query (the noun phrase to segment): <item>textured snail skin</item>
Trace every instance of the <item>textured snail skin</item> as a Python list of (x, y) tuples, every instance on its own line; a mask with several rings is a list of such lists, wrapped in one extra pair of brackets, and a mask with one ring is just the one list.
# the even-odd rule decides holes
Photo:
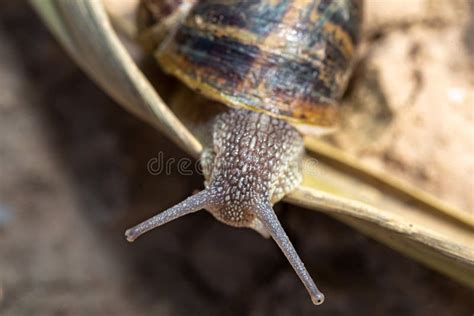
[[(269, 116), (265, 114), (246, 110), (231, 110), (217, 116), (213, 133), (213, 148), (209, 158), (203, 159), (204, 172), (208, 183), (208, 189), (218, 203), (209, 209), (216, 218), (232, 226), (253, 228), (262, 226), (254, 211), (256, 203), (265, 203), (269, 205), (278, 201), (287, 193), (294, 189), (302, 180), (300, 168), (304, 146), (302, 138), (298, 132), (286, 122)], [(211, 166), (206, 165), (212, 161)]]

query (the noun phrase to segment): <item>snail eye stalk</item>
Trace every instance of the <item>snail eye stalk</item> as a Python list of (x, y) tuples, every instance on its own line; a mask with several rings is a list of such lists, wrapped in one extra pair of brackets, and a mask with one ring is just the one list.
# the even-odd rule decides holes
[(188, 214), (198, 211), (202, 209), (211, 203), (210, 196), (206, 190), (203, 190), (194, 195), (191, 196), (174, 206), (156, 215), (133, 227), (129, 229), (124, 233), (129, 242), (132, 242), (145, 233), (151, 230), (176, 219)]
[(285, 255), (300, 279), (306, 288), (314, 305), (321, 305), (324, 301), (324, 294), (320, 292), (315, 283), (306, 269), (303, 263), (292, 244), (277, 217), (273, 209), (266, 203), (257, 203), (256, 213), (261, 222)]

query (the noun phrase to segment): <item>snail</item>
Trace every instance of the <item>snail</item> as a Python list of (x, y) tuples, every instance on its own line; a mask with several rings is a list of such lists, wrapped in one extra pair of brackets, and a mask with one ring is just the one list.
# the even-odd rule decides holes
[(201, 159), (205, 180), (205, 189), (125, 232), (126, 238), (131, 242), (148, 231), (187, 214), (206, 208), (217, 220), (232, 226), (252, 228), (265, 237), (271, 237), (279, 246), (306, 288), (314, 304), (319, 305), (324, 301), (324, 297), (309, 274), (273, 210), (272, 206), (299, 185), (302, 180), (303, 134), (319, 134), (333, 130), (339, 119), (338, 101), (344, 92), (350, 73), (354, 51), (359, 39), (362, 3), (356, 0), (306, 0), (266, 1), (262, 0), (218, 1), (167, 1), (144, 0), (142, 8), (150, 8), (148, 18), (158, 23), (160, 45), (154, 54), (164, 72), (175, 76), (191, 88), (212, 100), (228, 106), (227, 110), (215, 116), (212, 131), (212, 144), (203, 150)]

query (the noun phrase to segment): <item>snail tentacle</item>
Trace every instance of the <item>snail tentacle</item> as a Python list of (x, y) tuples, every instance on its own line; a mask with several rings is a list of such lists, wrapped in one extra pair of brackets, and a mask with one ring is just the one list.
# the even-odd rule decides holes
[(319, 305), (324, 302), (324, 294), (320, 292), (312, 278), (308, 272), (287, 235), (271, 206), (267, 203), (258, 203), (255, 211), (257, 216), (263, 224), (266, 229), (285, 255), (300, 279), (306, 288), (314, 304)]
[(172, 207), (156, 215), (133, 227), (129, 229), (124, 233), (129, 242), (132, 242), (145, 233), (151, 230), (176, 219), (188, 214), (198, 211), (202, 209), (211, 203), (211, 197), (205, 189), (187, 198), (183, 201)]

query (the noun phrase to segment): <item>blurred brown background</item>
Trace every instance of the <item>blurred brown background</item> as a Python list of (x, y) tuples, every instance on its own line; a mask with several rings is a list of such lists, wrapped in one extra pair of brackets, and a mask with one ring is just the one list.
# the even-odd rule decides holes
[[(146, 171), (147, 161), (163, 150), (166, 159), (186, 156), (161, 135), (121, 109), (92, 83), (68, 57), (24, 1), (3, 0), (0, 11), (0, 315), (314, 315), (470, 315), (474, 310), (472, 291), (430, 270), (322, 214), (282, 204), (277, 207), (279, 217), (311, 273), (327, 296), (327, 300), (322, 306), (314, 307), (297, 277), (275, 244), (252, 231), (234, 229), (217, 222), (206, 212), (197, 213), (160, 228), (134, 244), (128, 244), (122, 236), (127, 227), (183, 198), (202, 185), (201, 177), (181, 176), (175, 169), (171, 175), (153, 176)], [(407, 2), (376, 0), (367, 5), (365, 39), (355, 77), (346, 97), (351, 120), (346, 127), (359, 132), (334, 135), (331, 141), (376, 166), (383, 167), (468, 211), (473, 209), (473, 110), (472, 106), (473, 2), (432, 0)], [(368, 113), (380, 123), (376, 128), (364, 124)]]

